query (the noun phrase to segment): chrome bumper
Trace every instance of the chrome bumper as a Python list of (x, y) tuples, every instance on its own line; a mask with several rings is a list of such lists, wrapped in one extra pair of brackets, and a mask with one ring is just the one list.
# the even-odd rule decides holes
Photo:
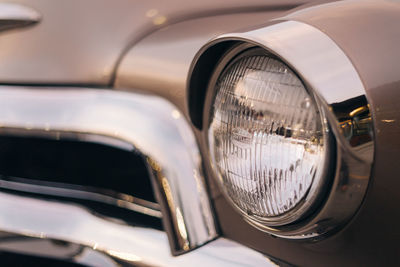
[(0, 234), (0, 250), (62, 259), (91, 266), (118, 266), (118, 263), (131, 264), (135, 266), (276, 266), (268, 258), (257, 252), (236, 243), (223, 238), (219, 238), (191, 252), (175, 257), (171, 255), (167, 235), (162, 231), (146, 228), (129, 226), (97, 217), (85, 208), (75, 205), (18, 196), (0, 192), (0, 230), (18, 236), (18, 240), (3, 241)]
[[(7, 232), (18, 235), (49, 240), (58, 240), (80, 245), (124, 261), (149, 265), (190, 265), (203, 264), (219, 265), (223, 264), (254, 265), (271, 265), (270, 261), (259, 253), (222, 238), (218, 238), (216, 227), (202, 171), (201, 157), (191, 128), (178, 110), (167, 101), (159, 97), (115, 91), (94, 89), (42, 88), (30, 88), (4, 86), (0, 88), (0, 134), (35, 136), (60, 139), (65, 137), (106, 143), (115, 146), (123, 146), (127, 144), (145, 157), (152, 174), (152, 183), (162, 209), (163, 222), (168, 236), (169, 246), (165, 233), (160, 231), (118, 224), (92, 215), (82, 207), (1, 193), (0, 198), (0, 231)], [(171, 256), (170, 248), (174, 256), (198, 247), (201, 247), (195, 251), (176, 257)]]

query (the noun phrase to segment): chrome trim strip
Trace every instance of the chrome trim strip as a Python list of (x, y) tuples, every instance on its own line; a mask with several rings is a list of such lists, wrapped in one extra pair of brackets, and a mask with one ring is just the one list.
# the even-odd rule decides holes
[(35, 10), (29, 7), (20, 4), (14, 3), (0, 3), (0, 31), (14, 28), (23, 27), (35, 23), (39, 22), (41, 19), (41, 15)]
[[(103, 261), (109, 262), (110, 258), (119, 260), (129, 265), (136, 266), (276, 266), (272, 261), (262, 254), (232, 241), (223, 238), (219, 238), (189, 253), (175, 257), (170, 254), (168, 240), (164, 232), (152, 229), (125, 225), (93, 215), (90, 211), (78, 205), (68, 204), (46, 200), (24, 197), (6, 193), (0, 193), (0, 231), (33, 239), (64, 241), (75, 246), (63, 246), (66, 251), (63, 254), (60, 247), (57, 254), (63, 259), (68, 260), (68, 255), (75, 262), (98, 266), (98, 262), (80, 257), (78, 252), (87, 253), (87, 248), (98, 255), (92, 255), (92, 260), (96, 258)], [(23, 246), (23, 238), (19, 246), (18, 243), (2, 246), (0, 237), (0, 250), (13, 251), (41, 256), (57, 256), (46, 251), (39, 250), (31, 246)], [(81, 244), (82, 249), (76, 247)]]
[(104, 136), (132, 144), (146, 159), (152, 174), (152, 181), (163, 212), (163, 221), (169, 235), (172, 252), (178, 254), (200, 246), (216, 237), (217, 233), (213, 215), (202, 171), (202, 161), (193, 132), (187, 122), (176, 108), (164, 99), (154, 96), (106, 90), (86, 89), (37, 88), (31, 89), (20, 87), (0, 86), (0, 133), (11, 133), (29, 135), (39, 135), (46, 137), (59, 138), (65, 134), (76, 138), (87, 135), (94, 136)]
[[(365, 88), (357, 71), (349, 59), (345, 54), (327, 34), (310, 25), (301, 22), (276, 20), (272, 25), (246, 32), (225, 34), (216, 38), (204, 46), (196, 56), (191, 69), (207, 50), (217, 44), (224, 42), (248, 43), (252, 46), (259, 46), (272, 53), (292, 67), (302, 79), (306, 86), (316, 97), (328, 121), (336, 140), (337, 147), (335, 176), (330, 190), (324, 204), (314, 217), (299, 223), (281, 227), (271, 227), (251, 221), (250, 223), (257, 228), (277, 236), (293, 239), (317, 238), (346, 223), (356, 212), (363, 200), (368, 186), (374, 155), (374, 144), (373, 127), (370, 108), (366, 96)], [(357, 135), (358, 126), (363, 132), (362, 136)], [(350, 127), (342, 123), (348, 120)]]
[(68, 188), (63, 188), (60, 186), (42, 185), (4, 180), (0, 180), (0, 188), (32, 193), (35, 193), (49, 195), (60, 197), (65, 197), (77, 199), (89, 200), (112, 205), (157, 218), (162, 218), (162, 213), (158, 204), (147, 201), (146, 200), (138, 199), (132, 196), (124, 194), (118, 194), (118, 198), (105, 195), (100, 193)]

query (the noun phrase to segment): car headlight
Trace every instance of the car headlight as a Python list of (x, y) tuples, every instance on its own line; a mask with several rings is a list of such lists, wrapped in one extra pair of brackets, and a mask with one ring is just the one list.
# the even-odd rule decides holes
[(313, 94), (306, 89), (303, 83), (290, 67), (276, 57), (262, 49), (253, 48), (241, 53), (229, 62), (216, 80), (214, 87), (214, 96), (209, 117), (208, 140), (211, 162), (223, 190), (236, 207), (251, 221), (268, 226), (276, 226), (289, 224), (302, 217), (313, 209), (327, 181), (326, 172), (329, 155), (329, 140), (328, 127), (322, 110)]

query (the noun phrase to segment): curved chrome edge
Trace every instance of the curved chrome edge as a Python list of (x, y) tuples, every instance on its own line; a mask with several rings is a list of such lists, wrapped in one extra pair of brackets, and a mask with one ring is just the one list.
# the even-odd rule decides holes
[(169, 235), (172, 252), (178, 254), (195, 248), (217, 237), (217, 233), (213, 214), (208, 196), (202, 171), (202, 162), (193, 132), (181, 114), (174, 106), (164, 99), (153, 96), (105, 90), (87, 89), (34, 88), (13, 87), (1, 86), (0, 91), (0, 134), (9, 133), (29, 135), (40, 135), (44, 137), (54, 136), (58, 139), (64, 133), (71, 133), (70, 137), (75, 136), (95, 135), (108, 137), (130, 143), (145, 157), (152, 174), (152, 182), (163, 212), (163, 221)]
[(16, 28), (26, 26), (35, 23), (39, 22), (41, 19), (41, 15), (35, 10), (29, 7), (20, 4), (14, 3), (0, 3), (0, 31), (8, 29)]
[[(246, 43), (263, 48), (278, 57), (292, 67), (301, 78), (307, 87), (315, 96), (323, 110), (336, 140), (336, 167), (333, 182), (324, 204), (316, 214), (306, 222), (280, 227), (271, 227), (252, 221), (248, 222), (261, 230), (277, 236), (292, 239), (299, 239), (318, 238), (344, 224), (353, 217), (363, 201), (369, 182), (374, 153), (374, 145), (373, 128), (370, 109), (366, 96), (365, 88), (357, 71), (349, 59), (345, 54), (327, 34), (314, 27), (304, 23), (295, 21), (283, 21), (275, 20), (274, 24), (258, 29), (246, 32), (226, 34), (218, 37), (206, 44), (198, 53), (192, 64), (192, 69), (206, 51), (215, 45), (226, 42)], [(357, 138), (354, 126), (362, 120), (367, 131), (362, 138)], [(357, 117), (360, 112), (364, 114), (361, 119)], [(343, 120), (350, 122), (347, 126)]]
[[(174, 257), (169, 253), (169, 246), (167, 238), (164, 232), (152, 229), (125, 225), (93, 215), (90, 211), (78, 205), (38, 199), (5, 193), (0, 193), (0, 232), (0, 251), (9, 251), (40, 256), (57, 258), (71, 261), (91, 266), (119, 266), (115, 261), (124, 262), (124, 266), (128, 265), (139, 266), (276, 266), (272, 261), (262, 254), (232, 241), (223, 238), (219, 238), (189, 253)], [(40, 245), (39, 241), (53, 241), (53, 245), (59, 241), (64, 242), (63, 246), (55, 247), (45, 250), (32, 244)], [(20, 236), (20, 239), (3, 239), (4, 236)], [(25, 243), (30, 240), (30, 245)]]
[(30, 181), (24, 182), (29, 179), (22, 179), (23, 181), (18, 182), (14, 181), (0, 180), (0, 188), (18, 191), (22, 192), (42, 194), (59, 197), (64, 197), (76, 199), (89, 200), (116, 206), (146, 215), (162, 219), (162, 213), (158, 204), (141, 199), (139, 199), (127, 194), (117, 193), (115, 197), (97, 192), (93, 192), (70, 188), (65, 188), (58, 184), (50, 183), (45, 185), (35, 184)]

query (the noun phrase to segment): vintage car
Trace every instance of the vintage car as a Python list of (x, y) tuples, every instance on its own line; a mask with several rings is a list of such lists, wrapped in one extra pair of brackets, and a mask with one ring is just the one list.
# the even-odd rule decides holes
[(387, 266), (399, 264), (400, 142), (400, 113), (397, 102), (400, 98), (400, 2), (393, 0), (359, 0), (339, 1), (279, 0), (182, 1), (87, 0), (83, 1), (18, 0), (0, 2), (0, 250), (2, 265), (103, 266)]

